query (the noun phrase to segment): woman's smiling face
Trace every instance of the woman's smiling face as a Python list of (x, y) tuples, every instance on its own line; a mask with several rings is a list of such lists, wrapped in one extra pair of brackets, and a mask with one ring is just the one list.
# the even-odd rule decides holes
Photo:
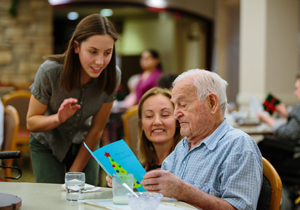
[(77, 53), (79, 57), (81, 65), (81, 85), (84, 85), (89, 82), (91, 78), (97, 78), (110, 62), (112, 57), (113, 49), (114, 45), (114, 41), (112, 37), (108, 35), (94, 35), (83, 41), (79, 47), (78, 41), (74, 41), (74, 47), (75, 53)]
[(176, 121), (174, 117), (174, 107), (172, 103), (169, 98), (164, 95), (159, 94), (157, 95), (153, 95), (146, 99), (142, 105), (141, 116), (141, 126), (148, 140), (155, 144), (161, 144), (172, 141), (173, 143), (176, 129)]

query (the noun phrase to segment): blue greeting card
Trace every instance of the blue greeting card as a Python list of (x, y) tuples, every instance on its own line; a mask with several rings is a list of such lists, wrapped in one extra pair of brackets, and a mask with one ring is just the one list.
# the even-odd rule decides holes
[(132, 151), (128, 146), (123, 139), (118, 141), (114, 142), (102, 147), (93, 152), (91, 151), (85, 143), (84, 144), (93, 157), (108, 175), (112, 176), (114, 174), (130, 173), (133, 174), (135, 182), (134, 181), (134, 186), (138, 191), (142, 192), (146, 191), (140, 183), (142, 181), (143, 177), (146, 172)]

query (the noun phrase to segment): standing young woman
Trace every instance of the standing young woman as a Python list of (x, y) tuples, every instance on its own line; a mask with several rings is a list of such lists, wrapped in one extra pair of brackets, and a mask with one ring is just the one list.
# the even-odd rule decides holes
[(99, 142), (108, 119), (116, 94), (120, 82), (121, 74), (120, 70), (116, 67), (115, 44), (118, 38), (113, 25), (107, 18), (97, 14), (93, 14), (88, 16), (79, 22), (69, 42), (68, 48), (64, 54), (47, 56), (47, 60), (41, 65), (36, 75), (35, 80), (31, 87), (32, 94), (27, 115), (27, 127), (32, 133), (30, 140), (31, 157), (34, 174), (37, 182), (54, 183), (64, 183), (64, 175), (66, 171), (74, 172), (77, 171), (83, 171), (86, 175), (86, 182), (90, 184), (96, 185), (98, 180), (99, 170), (99, 165), (90, 155), (82, 143), (84, 141), (92, 151), (99, 147)]
[(148, 49), (142, 53), (140, 61), (140, 65), (143, 70), (143, 71), (140, 75), (140, 79), (136, 87), (136, 103), (134, 104), (138, 104), (140, 100), (144, 93), (145, 93), (150, 89), (157, 86), (157, 82), (160, 77), (162, 73), (162, 68), (160, 58), (158, 52), (154, 50), (150, 49)]

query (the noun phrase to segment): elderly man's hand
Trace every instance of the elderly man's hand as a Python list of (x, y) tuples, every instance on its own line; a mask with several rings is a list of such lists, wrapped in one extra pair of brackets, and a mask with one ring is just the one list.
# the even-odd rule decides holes
[(144, 175), (144, 179), (140, 182), (146, 190), (150, 192), (157, 192), (162, 194), (166, 197), (173, 197), (177, 199), (180, 199), (180, 195), (183, 191), (183, 189), (185, 182), (177, 176), (173, 174), (168, 171), (162, 170), (152, 170)]

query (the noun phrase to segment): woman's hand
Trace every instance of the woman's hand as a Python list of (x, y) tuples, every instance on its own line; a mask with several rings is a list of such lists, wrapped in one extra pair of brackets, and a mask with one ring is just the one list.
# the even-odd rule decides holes
[(257, 115), (260, 121), (265, 123), (269, 125), (269, 126), (273, 126), (275, 122), (274, 121), (270, 116), (263, 113), (257, 113)]
[(78, 109), (80, 109), (80, 105), (75, 103), (79, 102), (78, 101), (77, 99), (73, 98), (68, 98), (70, 99), (65, 99), (58, 110), (57, 117), (58, 117), (58, 121), (61, 123), (65, 122), (69, 117), (73, 116)]
[(112, 187), (112, 179), (108, 174), (106, 177), (107, 185), (110, 187)]
[(76, 112), (76, 110), (80, 109), (80, 105), (76, 104), (77, 105), (73, 105), (71, 104), (77, 103), (77, 99), (72, 98), (66, 99), (64, 100), (59, 109), (58, 112), (49, 116), (46, 116), (45, 113), (48, 109), (48, 105), (43, 104), (39, 101), (32, 95), (29, 104), (27, 115), (27, 129), (31, 131), (32, 132), (43, 132), (51, 130), (57, 127), (62, 123), (64, 122)]
[(285, 104), (281, 103), (279, 104), (275, 107), (277, 112), (278, 112), (280, 116), (284, 118), (288, 118), (289, 113), (286, 108)]

